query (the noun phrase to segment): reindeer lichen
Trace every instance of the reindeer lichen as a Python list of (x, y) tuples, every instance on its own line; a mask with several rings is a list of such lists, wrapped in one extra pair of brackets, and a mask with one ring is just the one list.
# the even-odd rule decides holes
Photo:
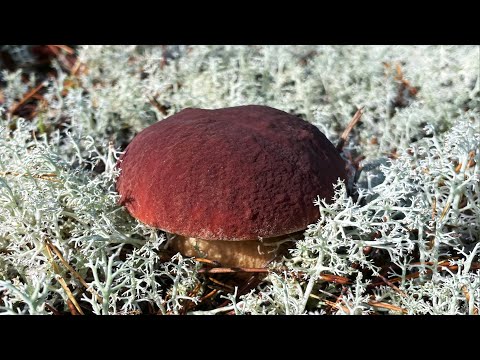
[[(78, 48), (79, 72), (70, 72), (54, 61), (57, 77), (40, 80), (33, 72), (2, 70), (0, 93), (0, 312), (7, 314), (42, 314), (78, 312), (100, 314), (373, 314), (477, 314), (480, 306), (479, 254), (480, 244), (480, 50), (478, 46), (83, 46)], [(364, 106), (364, 115), (345, 146), (344, 156), (359, 168), (353, 183), (337, 183), (334, 199), (311, 199), (322, 214), (284, 258), (270, 265), (270, 273), (247, 291), (218, 279), (216, 284), (200, 272), (201, 263), (167, 251), (167, 234), (137, 222), (117, 203), (119, 195), (115, 191), (116, 161), (130, 140), (142, 129), (186, 107), (215, 108), (246, 104), (264, 104), (301, 116), (320, 128), (332, 142), (336, 142), (357, 108)], [(11, 110), (32, 89), (42, 84), (43, 91), (30, 117)], [(0, 50), (12, 52), (12, 59), (29, 65), (35, 61), (27, 47), (2, 46)]]

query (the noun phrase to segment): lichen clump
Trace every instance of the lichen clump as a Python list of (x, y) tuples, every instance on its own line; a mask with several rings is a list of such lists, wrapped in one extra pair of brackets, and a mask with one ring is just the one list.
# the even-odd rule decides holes
[[(2, 71), (0, 80), (0, 312), (4, 313), (39, 314), (66, 313), (122, 314), (217, 314), (221, 313), (250, 314), (478, 314), (480, 305), (479, 249), (480, 219), (480, 71), (479, 46), (83, 46), (76, 49), (80, 66), (74, 71), (55, 59), (56, 77), (42, 78), (36, 72)], [(322, 217), (310, 226), (285, 258), (271, 265), (270, 272), (245, 291), (243, 285), (230, 282), (228, 276), (205, 275), (205, 264), (166, 251), (167, 238), (162, 232), (139, 223), (120, 207), (114, 185), (119, 170), (114, 166), (128, 143), (142, 129), (185, 108), (219, 108), (250, 104), (267, 105), (300, 116), (319, 128), (335, 144), (356, 109), (364, 105), (364, 115), (344, 148), (344, 157), (359, 169), (350, 183), (336, 183), (334, 200), (312, 199)], [(15, 109), (27, 93), (42, 84), (40, 91), (20, 108)], [(28, 57), (28, 52), (16, 51), (16, 57)], [(0, 51), (12, 51), (13, 47), (1, 46)]]

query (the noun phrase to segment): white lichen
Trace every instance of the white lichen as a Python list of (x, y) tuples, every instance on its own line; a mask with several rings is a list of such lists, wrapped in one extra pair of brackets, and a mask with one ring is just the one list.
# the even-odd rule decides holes
[[(373, 313), (440, 314), (477, 314), (480, 306), (479, 248), (480, 238), (480, 47), (471, 46), (83, 46), (77, 50), (84, 67), (74, 77), (55, 64), (58, 76), (45, 82), (45, 92), (32, 119), (26, 120), (8, 111), (32, 88), (39, 85), (34, 74), (23, 78), (21, 71), (1, 72), (0, 115), (0, 312), (10, 314), (43, 314), (68, 311), (72, 295), (84, 313), (107, 314), (159, 313), (164, 314), (369, 314)], [(285, 258), (271, 265), (272, 272), (256, 287), (243, 294), (219, 290), (215, 308), (205, 308), (206, 277), (199, 275), (197, 262), (165, 251), (166, 235), (133, 219), (117, 202), (115, 165), (121, 150), (142, 129), (186, 107), (217, 108), (246, 104), (264, 104), (296, 114), (317, 125), (334, 144), (358, 107), (365, 106), (362, 120), (345, 146), (345, 157), (365, 156), (353, 190), (338, 182), (334, 199), (312, 199), (322, 215), (318, 222), (311, 225)], [(0, 48), (31, 64), (25, 48), (9, 47)], [(390, 285), (380, 278), (391, 279)]]

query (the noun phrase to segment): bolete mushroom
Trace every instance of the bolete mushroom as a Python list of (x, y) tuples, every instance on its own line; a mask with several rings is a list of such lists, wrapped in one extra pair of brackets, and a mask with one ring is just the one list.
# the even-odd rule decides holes
[(172, 248), (188, 256), (206, 257), (231, 267), (262, 267), (278, 254), (271, 243), (277, 243), (289, 235), (303, 230), (318, 219), (319, 211), (313, 202), (317, 195), (330, 201), (334, 193), (333, 185), (339, 178), (346, 179), (345, 163), (331, 142), (313, 125), (295, 116), (266, 106), (250, 105), (211, 110), (189, 108), (154, 124), (140, 132), (128, 146), (119, 161), (121, 172), (117, 182), (117, 190), (121, 196), (120, 203), (125, 205), (130, 214), (144, 223), (176, 235), (171, 242)]

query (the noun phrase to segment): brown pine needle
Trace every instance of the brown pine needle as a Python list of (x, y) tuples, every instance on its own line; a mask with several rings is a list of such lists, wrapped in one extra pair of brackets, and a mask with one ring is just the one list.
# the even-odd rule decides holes
[[(190, 310), (195, 306), (194, 301), (187, 299), (185, 304), (184, 305), (181, 313), (182, 315), (187, 314), (185, 313)], [(197, 294), (200, 290), (202, 285), (201, 283), (198, 283), (193, 290), (188, 293), (189, 298), (190, 297), (193, 297), (197, 295)]]
[(337, 302), (333, 302), (328, 300), (323, 300), (325, 303), (326, 304), (333, 308), (341, 309), (342, 310), (346, 313), (349, 314), (350, 312), (349, 310), (346, 306), (342, 306), (337, 300)]
[[(416, 272), (406, 275), (405, 278), (407, 280), (414, 279), (420, 277), (421, 274), (430, 274), (434, 271), (428, 269), (424, 272)], [(457, 271), (458, 269), (458, 265), (446, 265), (445, 263), (447, 260), (440, 262), (437, 269), (440, 271), (444, 270), (441, 268), (447, 268), (452, 271)], [(472, 263), (470, 270), (475, 270), (480, 269), (480, 263)], [(402, 281), (402, 277), (398, 277), (396, 278), (390, 279), (388, 280), (392, 283), (398, 283)], [(383, 280), (382, 282), (373, 283), (368, 286), (370, 287), (376, 287), (384, 284)], [(429, 265), (429, 262), (424, 264)]]
[(69, 299), (67, 299), (67, 305), (70, 311), (71, 315), (80, 315), (80, 314), (77, 309), (77, 308), (73, 302)]
[(195, 287), (188, 295), (190, 297), (192, 297), (196, 295), (200, 289), (202, 284), (200, 283), (198, 283)]
[(65, 291), (67, 295), (68, 298), (67, 303), (67, 307), (68, 305), (73, 316), (74, 315), (78, 315), (73, 312), (69, 305), (68, 301), (70, 301), (74, 306), (76, 310), (79, 314), (84, 315), (84, 314), (78, 303), (72, 293), (65, 281), (60, 275), (57, 275), (57, 280)]
[(236, 268), (232, 268), (226, 267), (224, 268), (223, 268), (201, 269), (197, 272), (203, 274), (227, 274), (248, 273), (268, 273), (270, 269), (260, 268), (242, 268), (240, 267)]
[(320, 279), (325, 281), (328, 282), (336, 283), (344, 285), (346, 284), (350, 284), (350, 280), (347, 278), (340, 276), (328, 274), (321, 274), (320, 277)]
[(467, 304), (470, 300), (470, 295), (466, 286), (467, 285), (463, 285), (461, 289), (464, 295), (467, 302)]
[(445, 206), (444, 210), (443, 210), (441, 215), (439, 221), (442, 221), (445, 216), (447, 213), (450, 207), (450, 200)]
[(320, 297), (314, 294), (309, 294), (309, 297), (313, 298), (320, 301), (322, 301), (324, 300)]
[(59, 268), (56, 262), (54, 261), (51, 249), (49, 246), (46, 246), (47, 254), (48, 257), (53, 269), (55, 273), (59, 273)]
[(52, 306), (47, 303), (45, 303), (45, 307), (55, 315), (61, 315), (61, 313), (56, 309)]
[(74, 53), (74, 50), (70, 47), (66, 45), (50, 45), (56, 47), (62, 50), (71, 55), (75, 54)]
[[(55, 273), (56, 273), (56, 279), (60, 284), (64, 290), (68, 298), (74, 306), (77, 312), (81, 314), (81, 315), (85, 315), (84, 314), (75, 298), (72, 293), (67, 284), (61, 275), (60, 275), (58, 266), (53, 258), (52, 249), (51, 251), (50, 245), (49, 247), (47, 243), (46, 250), (47, 248), (47, 254), (51, 263)], [(68, 302), (67, 300), (67, 304), (68, 306)], [(73, 313), (71, 309), (72, 315)]]
[(203, 263), (205, 263), (211, 265), (215, 267), (219, 267), (222, 265), (219, 262), (212, 260), (204, 258), (194, 257), (193, 259), (198, 262)]
[(153, 97), (147, 97), (151, 105), (155, 107), (161, 113), (164, 115), (167, 115), (167, 108), (163, 105), (160, 104), (156, 98), (156, 97), (151, 96)]
[(71, 75), (74, 76), (76, 75), (82, 65), (81, 61), (78, 59), (77, 59), (71, 70)]
[[(408, 280), (417, 278), (423, 273), (419, 272), (415, 272), (405, 276), (405, 279)], [(388, 280), (392, 283), (398, 283), (402, 281), (402, 277), (398, 277)], [(376, 287), (384, 284), (383, 280), (382, 282), (379, 282), (370, 284), (370, 287)], [(423, 274), (431, 274), (432, 272), (432, 270), (427, 269)]]
[(403, 80), (403, 72), (400, 64), (398, 63), (396, 63), (396, 70), (397, 74), (398, 75), (394, 76), (395, 80), (399, 80), (399, 81)]
[[(441, 261), (436, 265), (441, 266), (447, 265), (451, 260), (457, 260), (460, 258), (457, 256), (453, 257), (450, 257)], [(430, 266), (434, 264), (432, 261), (428, 261), (426, 262), (414, 262), (410, 264), (413, 266)]]
[[(469, 160), (468, 160), (466, 168), (470, 168), (476, 165), (476, 163), (474, 159), (472, 158), (475, 156), (475, 152), (474, 151), (470, 151), (468, 155)], [(456, 172), (454, 173), (459, 173), (462, 167), (462, 163), (458, 163), (454, 170)]]
[[(408, 314), (407, 310), (391, 304), (374, 300), (371, 300), (367, 302), (369, 305), (374, 307), (387, 309), (393, 311), (400, 312), (404, 314)], [(349, 314), (349, 309), (345, 306), (341, 305), (339, 301), (341, 299), (339, 298), (336, 303), (328, 300), (323, 300), (326, 304), (334, 308), (341, 309), (346, 313)]]
[(8, 172), (0, 172), (0, 177), (11, 176), (17, 176), (32, 177), (38, 179), (46, 180), (54, 182), (61, 182), (57, 178), (56, 179), (57, 175), (52, 173), (38, 174), (31, 174), (27, 173), (21, 174), (21, 173), (6, 171)]
[(45, 86), (45, 83), (42, 82), (42, 83), (33, 89), (26, 93), (23, 97), (19, 102), (15, 104), (8, 110), (9, 114), (13, 115), (19, 108), (35, 94)]
[(60, 53), (59, 47), (58, 49), (57, 46), (53, 45), (46, 45), (46, 46), (54, 55), (58, 57), (58, 56)]
[(244, 282), (239, 288), (238, 292), (237, 293), (238, 296), (242, 295), (247, 291), (254, 288), (255, 287), (261, 282), (260, 278), (260, 274), (257, 273), (250, 276)]
[(213, 290), (206, 295), (201, 298), (200, 298), (199, 302), (201, 303), (210, 298), (214, 296), (218, 293), (219, 290), (217, 289), (215, 289)]
[(226, 284), (212, 277), (208, 277), (208, 279), (214, 283), (227, 289), (233, 291), (234, 289), (234, 287)]
[[(351, 283), (349, 279), (345, 277), (340, 276), (331, 274), (320, 274), (319, 278), (324, 281), (343, 285), (349, 284)], [(282, 268), (277, 268), (270, 271), (272, 271), (278, 273), (282, 273), (287, 270), (286, 269), (285, 267), (280, 267)], [(300, 271), (296, 274), (300, 277), (304, 275), (304, 273)], [(293, 274), (293, 276), (298, 277)]]
[(361, 118), (363, 114), (363, 111), (364, 107), (362, 107), (357, 110), (355, 114), (343, 132), (338, 143), (336, 149), (341, 152), (347, 140), (350, 133)]
[[(467, 304), (470, 303), (470, 299), (471, 299), (470, 295), (466, 286), (464, 284), (461, 289), (465, 297)], [(474, 307), (473, 312), (474, 315), (478, 315), (478, 308), (476, 307)]]
[(383, 276), (379, 274), (379, 277), (389, 286), (395, 291), (403, 297), (404, 297), (408, 296), (394, 284), (386, 278)]
[(69, 47), (65, 45), (46, 45), (48, 49), (52, 52), (57, 59), (64, 67), (66, 69), (71, 73), (74, 64), (72, 64), (72, 60), (68, 58), (64, 54), (60, 52), (60, 49), (67, 53), (69, 55), (74, 55), (74, 50)]
[(57, 247), (54, 245), (48, 240), (47, 241), (47, 246), (51, 248), (52, 250), (58, 257), (62, 263), (72, 274), (85, 288), (88, 292), (89, 292), (94, 296), (96, 296), (97, 300), (101, 303), (103, 302), (103, 298), (97, 293), (92, 289), (91, 289), (83, 278), (65, 259)]
[(391, 304), (374, 300), (370, 300), (368, 303), (369, 305), (374, 307), (383, 308), (394, 311), (404, 313), (402, 314), (407, 314), (408, 312), (407, 310)]

